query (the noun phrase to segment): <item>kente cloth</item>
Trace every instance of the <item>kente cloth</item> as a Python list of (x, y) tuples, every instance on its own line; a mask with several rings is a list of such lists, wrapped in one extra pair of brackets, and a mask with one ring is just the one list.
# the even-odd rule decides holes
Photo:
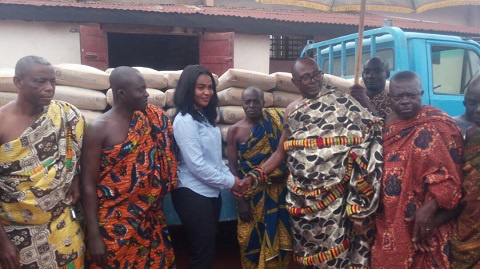
[(463, 146), (463, 141), (461, 133), (455, 123), (447, 114), (436, 108), (424, 105), (414, 118), (407, 120), (397, 120), (387, 125), (384, 130), (384, 155), (385, 159), (384, 172), (382, 179), (382, 194), (381, 205), (377, 214), (375, 240), (372, 252), (372, 268), (450, 268), (451, 230), (451, 222), (432, 230), (432, 237), (428, 241), (433, 250), (427, 253), (416, 251), (412, 243), (414, 221), (408, 223), (405, 219), (413, 216), (415, 212), (431, 199), (435, 199), (441, 209), (451, 210), (456, 207), (461, 196), (461, 173), (460, 169)]
[(80, 226), (77, 220), (72, 219), (71, 211), (72, 207), (65, 198), (77, 171), (85, 124), (84, 118), (76, 108), (69, 104), (59, 101), (52, 101), (32, 124), (17, 138), (0, 146), (0, 220), (9, 238), (20, 251), (21, 268), (83, 268), (85, 247), (83, 241), (84, 237)]
[(166, 112), (149, 104), (145, 111), (136, 111), (132, 117), (126, 141), (117, 145), (105, 147), (102, 151), (99, 181), (97, 185), (97, 192), (99, 205), (98, 210), (100, 232), (107, 247), (108, 257), (108, 268), (175, 268), (175, 259), (167, 224), (162, 208), (164, 196), (175, 188), (177, 183), (177, 162), (173, 148), (173, 131), (171, 123)]
[(389, 91), (388, 88), (386, 88), (379, 93), (375, 95), (371, 98), (370, 99), (373, 105), (379, 116), (385, 119), (388, 114), (392, 111), (388, 95)]
[[(264, 269), (268, 268), (275, 269), (287, 268), (291, 260), (292, 246), (291, 242), (289, 218), (285, 199), (287, 190), (284, 183), (274, 183), (270, 184), (262, 183), (251, 192), (246, 201), (254, 211), (253, 221), (249, 222), (238, 221), (238, 238), (241, 252), (242, 268), (247, 269)], [(277, 148), (283, 129), (283, 112), (277, 109), (272, 108), (263, 110), (263, 116), (259, 123), (253, 128), (247, 141), (238, 145), (238, 155), (240, 163), (240, 173), (243, 177), (255, 167), (261, 166)], [(285, 164), (283, 164), (268, 176), (286, 179), (288, 172)]]
[(295, 261), (299, 264), (308, 268), (368, 268), (369, 264), (371, 235), (373, 235), (372, 218), (378, 205), (380, 182), (383, 162), (381, 129), (383, 122), (381, 118), (374, 116), (352, 97), (327, 85), (321, 91), (318, 96), (312, 99), (303, 99), (291, 112), (284, 127), (288, 137), (284, 147), (288, 155), (287, 165), (292, 175), (287, 182), (287, 205), (291, 218), (294, 245)]
[(480, 134), (466, 143), (463, 157), (464, 159), (463, 176), (463, 197), (460, 203), (463, 209), (457, 220), (456, 224), (453, 231), (452, 244), (453, 268), (457, 268), (461, 269), (468, 268), (480, 268), (480, 209), (478, 201), (480, 197)]

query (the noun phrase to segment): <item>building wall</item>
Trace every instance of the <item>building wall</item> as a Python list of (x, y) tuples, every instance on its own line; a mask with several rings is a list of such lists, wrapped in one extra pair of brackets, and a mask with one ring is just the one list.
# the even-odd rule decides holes
[(66, 63), (80, 63), (81, 56), (80, 49), (79, 32), (70, 32), (71, 29), (78, 29), (77, 25), (69, 23), (43, 22), (30, 21), (0, 20), (0, 57), (0, 68), (13, 68), (20, 57), (31, 55), (36, 55), (44, 57), (53, 64)]
[(269, 62), (270, 40), (268, 35), (252, 35), (239, 33), (235, 33), (234, 40), (234, 68), (245, 69), (265, 73), (269, 73)]

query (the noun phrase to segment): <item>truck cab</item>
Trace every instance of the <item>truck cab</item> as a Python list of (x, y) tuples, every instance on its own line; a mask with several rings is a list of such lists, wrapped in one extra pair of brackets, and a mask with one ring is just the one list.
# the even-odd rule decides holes
[[(453, 117), (464, 113), (463, 96), (471, 79), (480, 72), (480, 45), (472, 40), (455, 36), (409, 32), (405, 32), (399, 28), (391, 26), (385, 26), (381, 28), (364, 31), (362, 63), (375, 56), (385, 59), (389, 64), (391, 76), (400, 71), (410, 70), (415, 72), (420, 76), (423, 90), (422, 103), (440, 108)], [(319, 67), (327, 73), (345, 78), (352, 78), (354, 74), (356, 54), (356, 45), (358, 41), (358, 34), (352, 34), (321, 42), (315, 43), (311, 42), (303, 49), (301, 56), (307, 55), (316, 59)]]

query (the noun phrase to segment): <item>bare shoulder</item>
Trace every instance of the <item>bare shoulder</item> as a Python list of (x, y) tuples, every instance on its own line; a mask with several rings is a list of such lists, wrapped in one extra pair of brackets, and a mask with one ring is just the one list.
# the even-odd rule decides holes
[(238, 122), (237, 122), (228, 128), (227, 137), (230, 137), (235, 139), (233, 140), (237, 140), (237, 135), (235, 134), (238, 134), (239, 130), (241, 130), (245, 128), (245, 121), (244, 119)]
[(12, 102), (0, 107), (0, 122), (2, 123), (0, 126), (0, 130), (2, 130), (2, 126), (5, 127), (7, 127), (9, 122), (15, 121), (16, 115), (14, 108), (14, 103)]
[(109, 127), (110, 122), (114, 122), (111, 116), (109, 116), (107, 111), (107, 113), (101, 115), (96, 119), (92, 122), (88, 124), (87, 131), (88, 133), (92, 133), (96, 135), (95, 136), (99, 137), (101, 136), (105, 136)]
[(479, 135), (480, 135), (480, 127), (474, 124), (467, 130), (465, 140), (466, 143), (470, 142), (473, 139)]
[(302, 97), (297, 99), (296, 100), (289, 104), (285, 110), (285, 118), (287, 118), (290, 113), (303, 99)]

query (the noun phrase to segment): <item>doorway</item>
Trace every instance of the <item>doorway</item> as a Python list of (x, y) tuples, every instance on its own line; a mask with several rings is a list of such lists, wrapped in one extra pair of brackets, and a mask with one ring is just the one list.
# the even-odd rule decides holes
[(108, 45), (108, 51), (109, 67), (128, 66), (135, 66), (152, 68), (156, 70), (181, 70), (188, 65), (193, 64), (198, 64), (199, 60), (199, 38), (195, 36), (169, 35), (143, 34), (107, 33)]

